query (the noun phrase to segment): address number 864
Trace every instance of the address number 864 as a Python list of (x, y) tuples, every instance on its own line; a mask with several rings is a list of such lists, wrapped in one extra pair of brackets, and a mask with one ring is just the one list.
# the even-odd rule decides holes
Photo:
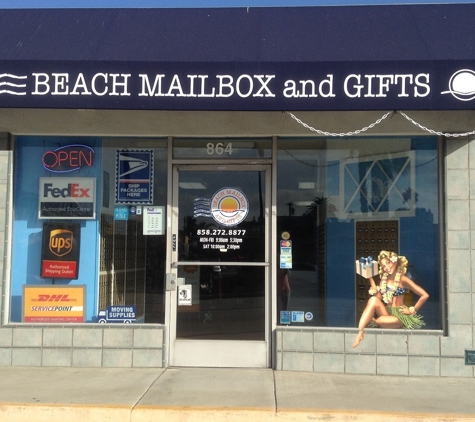
[(232, 155), (233, 152), (232, 143), (227, 143), (225, 146), (223, 142), (214, 143), (210, 142), (208, 143), (207, 144), (207, 154), (210, 155), (221, 155), (224, 153), (228, 153), (226, 154)]

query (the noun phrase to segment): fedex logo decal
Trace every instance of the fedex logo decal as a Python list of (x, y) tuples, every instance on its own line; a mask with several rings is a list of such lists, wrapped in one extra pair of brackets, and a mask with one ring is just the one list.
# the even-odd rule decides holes
[(44, 190), (43, 197), (46, 198), (51, 195), (51, 197), (56, 198), (90, 198), (90, 188), (81, 188), (78, 183), (70, 183), (64, 188), (52, 187), (55, 186), (51, 183), (45, 183), (44, 186)]
[(95, 190), (95, 178), (67, 177), (63, 178), (57, 177), (42, 177), (40, 180), (40, 187), (39, 194), (41, 201), (58, 202), (63, 202), (66, 200), (85, 202), (91, 202), (94, 200)]
[(40, 177), (39, 194), (39, 218), (80, 219), (95, 219), (95, 209), (96, 195), (95, 193), (96, 179), (91, 177)]

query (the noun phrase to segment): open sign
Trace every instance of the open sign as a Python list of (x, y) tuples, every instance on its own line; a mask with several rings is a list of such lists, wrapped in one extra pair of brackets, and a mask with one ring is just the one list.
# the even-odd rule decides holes
[(42, 162), (45, 169), (51, 172), (55, 172), (60, 173), (76, 171), (84, 167), (92, 167), (94, 160), (94, 150), (89, 146), (78, 144), (63, 146), (56, 149), (45, 152), (42, 157)]

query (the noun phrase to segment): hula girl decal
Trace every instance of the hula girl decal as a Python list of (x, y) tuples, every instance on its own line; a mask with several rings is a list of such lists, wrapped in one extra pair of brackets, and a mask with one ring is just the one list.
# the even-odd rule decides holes
[[(371, 286), (369, 290), (370, 298), (363, 312), (358, 325), (359, 330), (354, 342), (353, 347), (357, 347), (364, 338), (364, 329), (369, 324), (382, 328), (395, 328), (418, 329), (425, 325), (421, 316), (417, 314), (420, 309), (429, 297), (428, 293), (406, 275), (408, 262), (405, 256), (398, 256), (395, 252), (381, 251), (378, 257), (380, 279), (380, 284), (377, 286), (373, 278), (369, 278)], [(408, 307), (404, 305), (404, 294), (410, 290), (420, 297), (413, 306)]]

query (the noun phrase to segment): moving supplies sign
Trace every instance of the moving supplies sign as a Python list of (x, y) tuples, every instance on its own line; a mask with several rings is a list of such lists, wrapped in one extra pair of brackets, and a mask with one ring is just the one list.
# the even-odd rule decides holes
[(67, 286), (51, 285), (47, 286), (31, 285), (23, 285), (23, 322), (52, 323), (80, 323), (85, 322), (85, 286)]
[(80, 224), (76, 223), (67, 224), (57, 223), (43, 223), (42, 247), (41, 262), (41, 277), (52, 279), (78, 279), (80, 240)]
[(47, 178), (40, 178), (39, 191), (39, 219), (48, 219), (52, 218), (59, 219), (95, 219), (95, 193), (96, 179), (79, 177), (77, 178), (69, 178), (49, 177)]

